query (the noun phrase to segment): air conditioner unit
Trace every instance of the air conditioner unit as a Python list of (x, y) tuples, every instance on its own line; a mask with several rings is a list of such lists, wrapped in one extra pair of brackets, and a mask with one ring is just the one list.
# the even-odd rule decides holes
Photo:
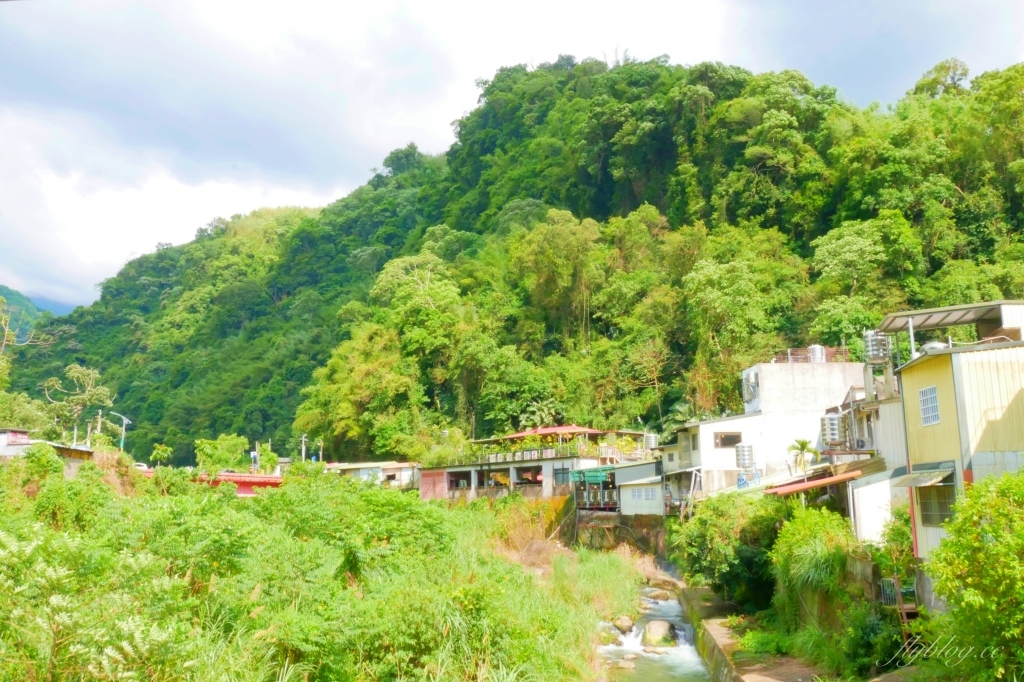
[(855, 438), (855, 449), (860, 450), (866, 450), (871, 449), (871, 442), (864, 438)]
[(750, 402), (756, 399), (758, 395), (758, 388), (759, 386), (758, 375), (755, 371), (744, 375), (742, 386), (743, 402)]

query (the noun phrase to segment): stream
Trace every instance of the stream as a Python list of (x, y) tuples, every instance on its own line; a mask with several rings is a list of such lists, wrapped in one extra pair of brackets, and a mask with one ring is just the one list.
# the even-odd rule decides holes
[[(642, 602), (650, 608), (638, 617), (631, 632), (620, 636), (620, 643), (601, 646), (598, 650), (601, 656), (611, 663), (607, 678), (616, 682), (707, 682), (710, 678), (708, 672), (693, 643), (693, 629), (685, 620), (682, 607), (676, 599), (657, 601), (644, 597)], [(676, 630), (676, 645), (669, 647), (662, 647), (664, 654), (645, 653), (642, 641), (645, 624), (653, 620), (663, 620), (673, 624)], [(619, 662), (630, 659), (636, 666), (632, 669), (622, 669), (618, 667)], [(618, 634), (613, 625), (607, 623), (602, 625)]]

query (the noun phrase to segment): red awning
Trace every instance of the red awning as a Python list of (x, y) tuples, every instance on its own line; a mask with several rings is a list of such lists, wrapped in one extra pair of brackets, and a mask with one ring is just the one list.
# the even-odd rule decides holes
[(797, 483), (789, 484), (766, 490), (764, 494), (772, 494), (782, 496), (801, 492), (842, 482), (852, 480), (858, 478), (862, 475), (862, 471), (853, 471), (842, 474), (818, 479)]

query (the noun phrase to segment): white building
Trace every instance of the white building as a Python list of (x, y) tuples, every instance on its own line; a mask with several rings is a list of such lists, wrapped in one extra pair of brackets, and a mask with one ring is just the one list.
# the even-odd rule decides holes
[(816, 449), (821, 449), (821, 419), (827, 409), (843, 402), (852, 386), (864, 386), (864, 363), (846, 362), (846, 349), (832, 349), (817, 346), (807, 349), (794, 349), (780, 354), (771, 362), (756, 364), (741, 373), (744, 407), (742, 414), (688, 423), (678, 432), (676, 445), (663, 447), (663, 460), (668, 490), (674, 500), (688, 498), (689, 494), (706, 495), (736, 487), (742, 473), (737, 464), (736, 445), (745, 444), (753, 447), (754, 467), (744, 477), (768, 480), (788, 478), (797, 473), (789, 447), (798, 439), (809, 440)]
[(364, 481), (374, 481), (389, 487), (402, 488), (408, 488), (415, 487), (419, 480), (419, 463), (386, 461), (379, 462), (331, 463), (326, 464), (327, 471), (358, 478)]
[(663, 516), (665, 512), (665, 498), (661, 476), (653, 476), (623, 483), (619, 485), (619, 501), (620, 513), (625, 516), (632, 515), (654, 515)]

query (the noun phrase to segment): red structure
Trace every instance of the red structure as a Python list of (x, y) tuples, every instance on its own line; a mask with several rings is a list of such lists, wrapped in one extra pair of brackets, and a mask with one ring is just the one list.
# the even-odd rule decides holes
[[(237, 485), (236, 496), (241, 497), (255, 497), (257, 488), (278, 488), (284, 479), (280, 476), (223, 472), (211, 481), (206, 474), (202, 474), (198, 480), (209, 484), (213, 486), (217, 486), (226, 481)], [(154, 471), (148, 470), (144, 472), (147, 477), (152, 477)]]

